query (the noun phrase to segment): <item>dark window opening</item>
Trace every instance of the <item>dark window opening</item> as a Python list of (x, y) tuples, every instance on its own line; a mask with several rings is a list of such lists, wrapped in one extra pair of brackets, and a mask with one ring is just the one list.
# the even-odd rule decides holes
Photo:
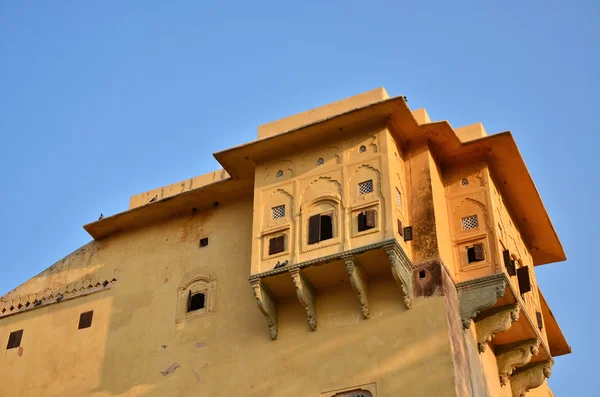
[(531, 291), (531, 284), (529, 272), (527, 265), (518, 269), (517, 270), (517, 275), (519, 287), (520, 294), (522, 295), (526, 293)]
[(19, 330), (10, 333), (7, 346), (7, 349), (10, 349), (19, 347), (21, 342), (23, 331), (24, 330)]
[(404, 241), (412, 241), (413, 239), (413, 227), (411, 226), (406, 226), (408, 227), (404, 227)]
[(359, 232), (364, 231), (375, 228), (375, 214), (376, 214), (374, 210), (366, 210), (368, 211), (363, 211), (359, 213), (358, 218), (358, 230)]
[(397, 219), (397, 226), (398, 234), (401, 236), (403, 236), (403, 228), (402, 221), (399, 219)]
[(209, 242), (208, 237), (200, 239), (200, 247), (205, 247), (207, 246)]
[(91, 327), (92, 323), (93, 313), (93, 311), (89, 311), (80, 314), (78, 329), (83, 329)]
[(280, 236), (269, 239), (269, 255), (271, 255), (282, 252), (285, 250), (285, 236)]
[(468, 263), (471, 263), (485, 260), (483, 245), (484, 244), (478, 243), (480, 244), (475, 244), (471, 247), (468, 247), (467, 250)]
[(426, 277), (426, 271), (424, 270), (420, 270), (419, 273), (419, 278), (422, 279)]
[(333, 213), (328, 213), (326, 214), (314, 215), (309, 218), (309, 229), (308, 244), (314, 244), (326, 240), (333, 238)]
[(538, 325), (538, 327), (541, 331), (543, 328), (543, 324), (542, 313), (538, 311), (536, 311), (536, 317)]
[(514, 276), (517, 274), (516, 271), (516, 264), (514, 259), (512, 259), (509, 250), (504, 250), (503, 253), (503, 258), (505, 266), (507, 270), (507, 272), (510, 276)]
[(190, 290), (188, 300), (188, 307), (187, 312), (189, 312), (199, 310), (204, 308), (205, 306), (205, 294), (203, 293), (199, 293), (193, 294)]

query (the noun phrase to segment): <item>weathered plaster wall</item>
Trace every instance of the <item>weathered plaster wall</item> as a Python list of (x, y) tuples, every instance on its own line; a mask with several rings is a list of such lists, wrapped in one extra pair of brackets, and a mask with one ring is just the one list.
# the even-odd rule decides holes
[[(415, 300), (411, 311), (404, 307), (401, 293), (392, 277), (370, 280), (371, 319), (363, 321), (356, 307), (356, 295), (348, 285), (318, 293), (319, 330), (311, 333), (306, 324), (306, 314), (295, 298), (278, 303), (280, 337), (274, 342), (270, 339), (263, 317), (258, 310), (247, 277), (250, 271), (252, 201), (248, 198), (221, 204), (215, 211), (195, 213), (147, 228), (117, 235), (87, 246), (84, 254), (79, 250), (55, 267), (15, 291), (14, 295), (102, 274), (116, 275), (117, 283), (109, 290), (0, 319), (0, 340), (6, 341), (11, 330), (24, 329), (21, 349), (3, 350), (0, 365), (0, 396), (156, 396), (229, 395), (314, 397), (323, 392), (376, 382), (378, 397), (402, 395), (421, 396), (454, 396), (454, 378), (444, 298), (439, 296)], [(214, 314), (175, 323), (179, 286), (196, 276), (205, 276), (216, 280), (216, 301)], [(93, 327), (77, 331), (79, 313), (94, 310)], [(208, 235), (208, 247), (199, 247), (198, 240)]]

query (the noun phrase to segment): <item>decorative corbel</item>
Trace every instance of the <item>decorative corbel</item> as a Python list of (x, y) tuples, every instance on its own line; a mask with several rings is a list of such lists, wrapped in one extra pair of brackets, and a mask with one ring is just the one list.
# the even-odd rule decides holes
[(354, 291), (357, 295), (361, 307), (361, 311), (364, 319), (370, 318), (370, 309), (367, 294), (367, 290), (368, 282), (366, 274), (362, 268), (356, 261), (354, 256), (348, 256), (342, 257), (349, 275), (351, 284)]
[(276, 304), (275, 301), (267, 287), (262, 283), (260, 279), (256, 279), (251, 281), (252, 288), (260, 310), (266, 318), (271, 337), (274, 341), (277, 337), (278, 333)]
[(507, 282), (504, 274), (490, 276), (468, 281), (458, 284), (458, 291), (460, 303), (461, 319), (464, 329), (470, 328), (471, 324), (471, 319), (475, 318), (480, 311), (493, 306), (499, 298), (504, 295)]
[(518, 305), (507, 305), (498, 309), (498, 311), (476, 322), (477, 330), (477, 337), (479, 352), (484, 353), (487, 347), (487, 343), (491, 341), (495, 335), (495, 334), (505, 332), (510, 328), (513, 322), (518, 320), (520, 308)]
[(544, 383), (545, 379), (551, 376), (552, 361), (546, 361), (541, 363), (535, 364), (524, 368), (520, 370), (515, 374), (510, 377), (510, 381), (512, 389), (512, 397), (524, 397), (529, 390), (539, 387)]
[(401, 254), (400, 248), (395, 243), (383, 247), (388, 256), (391, 267), (392, 273), (396, 281), (404, 293), (404, 303), (409, 310), (412, 306), (412, 265), (406, 256)]
[(309, 325), (312, 331), (315, 331), (317, 327), (316, 306), (314, 289), (299, 268), (289, 270), (292, 277), (292, 279), (296, 288), (297, 295), (300, 302), (306, 311)]
[(533, 356), (538, 355), (540, 343), (538, 339), (532, 339), (510, 345), (497, 347), (496, 352), (498, 369), (501, 385), (504, 386), (508, 384), (509, 378), (516, 369), (528, 365)]

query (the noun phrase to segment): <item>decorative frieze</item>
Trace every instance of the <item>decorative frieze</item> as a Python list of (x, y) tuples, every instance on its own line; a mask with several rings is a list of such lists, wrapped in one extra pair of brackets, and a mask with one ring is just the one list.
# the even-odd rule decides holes
[(271, 337), (274, 341), (277, 337), (278, 333), (277, 316), (276, 305), (275, 301), (267, 287), (262, 283), (260, 279), (256, 279), (251, 281), (252, 288), (260, 310), (266, 318)]
[(356, 263), (354, 256), (347, 256), (342, 258), (344, 261), (347, 271), (349, 275), (351, 284), (354, 291), (357, 295), (361, 307), (361, 311), (364, 319), (370, 318), (370, 309), (367, 294), (367, 290), (368, 282), (366, 274), (360, 265)]
[(510, 381), (512, 390), (512, 397), (524, 397), (529, 390), (539, 387), (544, 383), (545, 379), (551, 377), (551, 370), (553, 363), (552, 361), (547, 361), (540, 363), (531, 365), (520, 370), (510, 377)]
[(496, 352), (498, 369), (501, 385), (504, 386), (508, 384), (509, 378), (517, 368), (520, 368), (528, 364), (533, 357), (538, 354), (540, 343), (538, 339), (531, 339), (526, 341), (515, 343), (517, 344), (497, 347)]
[(493, 338), (495, 334), (505, 332), (510, 328), (513, 322), (518, 320), (520, 308), (518, 305), (508, 305), (500, 308), (494, 313), (476, 322), (478, 348), (480, 353), (485, 352), (487, 345)]
[(396, 281), (404, 293), (404, 302), (407, 308), (411, 309), (413, 296), (412, 291), (412, 272), (413, 268), (411, 263), (399, 246), (394, 241), (394, 243), (384, 246), (384, 250), (388, 256), (391, 267), (392, 273)]
[(458, 284), (458, 291), (460, 303), (461, 319), (464, 328), (467, 329), (471, 327), (471, 319), (475, 318), (482, 310), (492, 307), (500, 297), (504, 295), (505, 290), (507, 283), (506, 276), (502, 274), (495, 275), (465, 282)]
[(77, 281), (71, 283), (55, 289), (47, 289), (43, 291), (0, 302), (0, 317), (5, 317), (14, 314), (23, 312), (45, 306), (58, 303), (94, 293), (100, 291), (109, 289), (117, 282), (116, 278), (108, 279), (96, 279), (88, 278), (83, 280)]
[(300, 269), (292, 269), (290, 272), (297, 294), (297, 296), (301, 304), (306, 309), (308, 324), (312, 331), (315, 331), (317, 327), (316, 306), (314, 289), (308, 280), (304, 276), (304, 275)]

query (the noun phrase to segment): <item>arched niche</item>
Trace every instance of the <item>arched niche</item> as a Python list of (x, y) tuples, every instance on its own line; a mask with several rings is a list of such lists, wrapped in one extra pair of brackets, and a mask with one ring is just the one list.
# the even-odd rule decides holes
[[(356, 168), (348, 180), (348, 195), (350, 200), (351, 206), (380, 199), (382, 198), (382, 187), (379, 169), (378, 170), (370, 165), (364, 164)], [(369, 181), (372, 181), (372, 192), (364, 193), (361, 189), (361, 184)]]
[(266, 185), (283, 181), (291, 179), (295, 176), (295, 166), (293, 161), (289, 160), (279, 160), (263, 167), (262, 171), (262, 175), (263, 183)]
[(377, 135), (365, 135), (353, 140), (352, 140), (348, 146), (347, 150), (348, 157), (350, 161), (357, 160), (375, 154), (379, 152), (379, 145)]
[[(276, 189), (266, 195), (263, 205), (263, 212), (261, 229), (263, 230), (267, 228), (283, 224), (291, 223), (293, 216), (293, 198), (291, 194), (284, 189)], [(281, 208), (283, 205), (283, 216)]]
[[(216, 278), (204, 275), (187, 276), (178, 288), (178, 293), (176, 322), (180, 322), (214, 313), (216, 300)], [(191, 304), (197, 302), (194, 298), (203, 294), (203, 307), (192, 307)]]
[[(322, 169), (341, 163), (340, 148), (336, 146), (327, 146), (315, 149), (305, 154), (301, 159), (299, 168), (301, 173), (307, 172), (321, 166)], [(322, 159), (322, 163), (318, 160)]]
[(487, 222), (487, 211), (484, 203), (475, 199), (469, 197), (460, 201), (453, 211), (453, 217), (452, 222), (454, 226), (454, 229), (459, 235), (464, 234), (486, 232), (488, 227)]

